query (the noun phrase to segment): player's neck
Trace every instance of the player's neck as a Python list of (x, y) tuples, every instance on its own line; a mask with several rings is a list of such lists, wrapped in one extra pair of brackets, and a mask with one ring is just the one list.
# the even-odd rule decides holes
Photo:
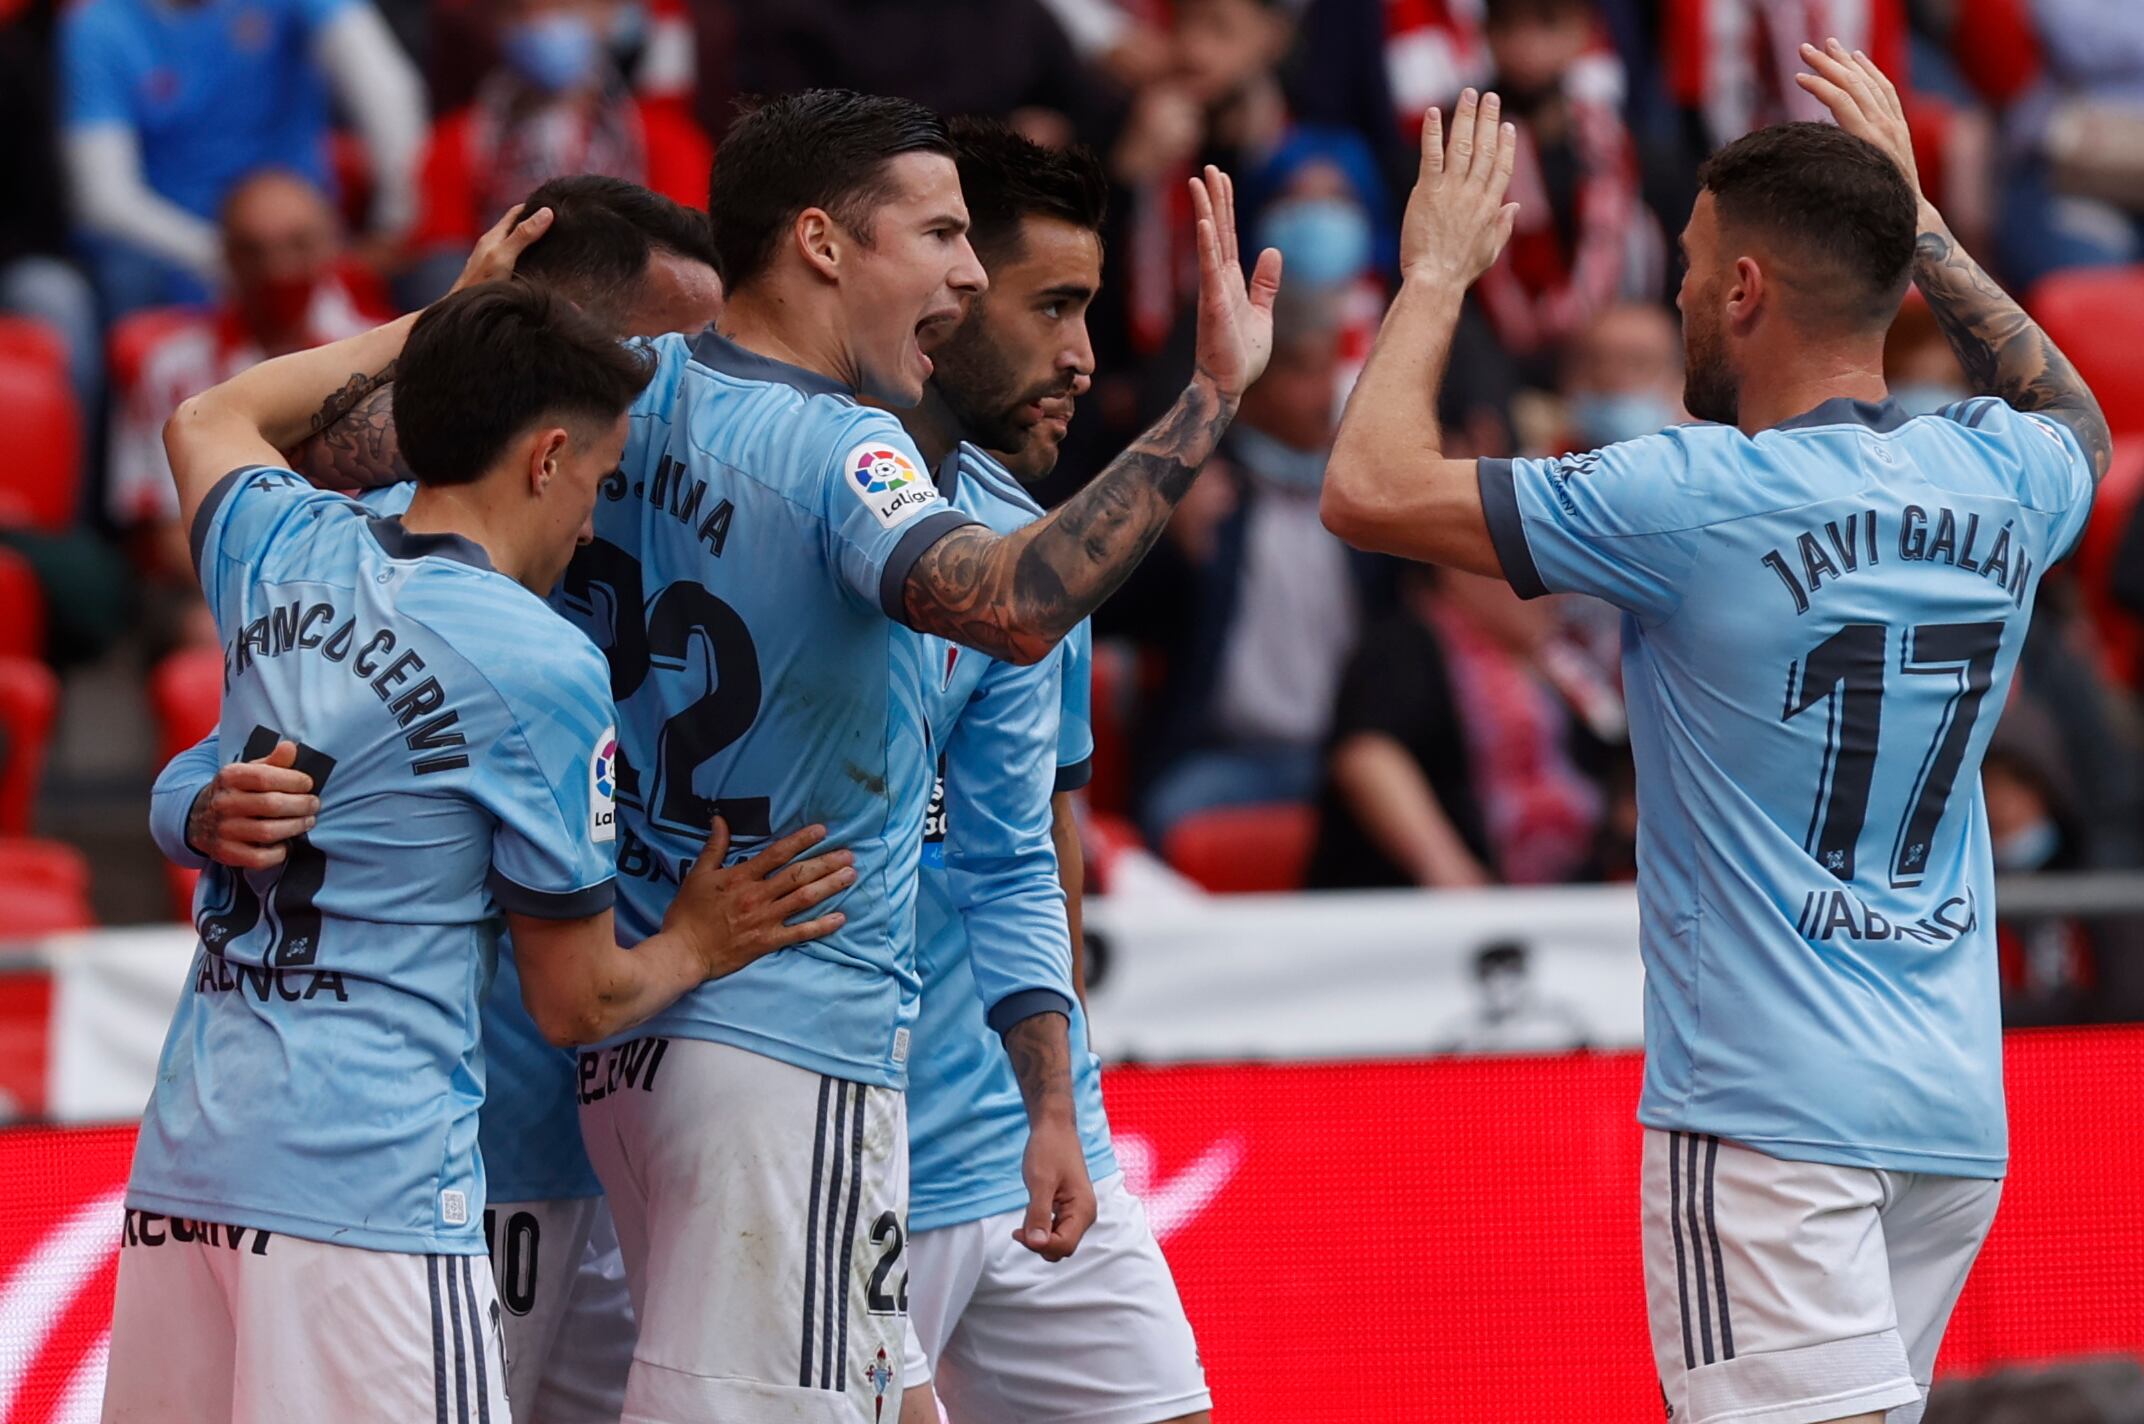
[(823, 317), (812, 309), (808, 299), (796, 301), (777, 278), (771, 277), (728, 296), (716, 328), (722, 336), (747, 351), (829, 378), (854, 391), (858, 375), (838, 339), (838, 324), (829, 312)]
[(934, 382), (926, 382), (921, 400), (915, 406), (892, 411), (913, 439), (931, 469), (936, 470), (965, 436), (960, 421), (945, 401)]
[(1753, 363), (1753, 369), (1764, 372), (1763, 379), (1747, 381), (1740, 394), (1737, 426), (1750, 437), (1807, 412), (1829, 400), (1843, 398), (1875, 403), (1885, 400), (1888, 393), (1882, 370), (1882, 350), (1880, 338), (1866, 351), (1820, 351), (1807, 355), (1781, 353)]
[(468, 540), (482, 549), (496, 571), (529, 587), (538, 561), (524, 552), (514, 532), (515, 521), (495, 505), (493, 482), (486, 478), (466, 484), (447, 486), (419, 486), (401, 520), (405, 529), (418, 534), (453, 534)]

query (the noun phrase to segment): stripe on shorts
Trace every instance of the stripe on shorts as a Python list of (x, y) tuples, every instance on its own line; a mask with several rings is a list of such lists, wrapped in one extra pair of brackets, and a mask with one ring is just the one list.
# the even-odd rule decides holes
[(1668, 1211), (1675, 1256), (1680, 1320), (1686, 1371), (1695, 1369), (1695, 1348), (1691, 1325), (1690, 1306), (1680, 1203), (1682, 1192), (1680, 1143), (1680, 1132), (1670, 1132), (1668, 1147), (1670, 1190)]
[(471, 1331), (474, 1372), (474, 1386), (479, 1424), (490, 1424), (488, 1401), (488, 1382), (485, 1359), (484, 1339), (477, 1296), (473, 1283), (470, 1256), (459, 1257), (463, 1289)]
[(821, 1357), (817, 1385), (821, 1388), (833, 1387), (836, 1315), (846, 1315), (844, 1293), (837, 1291), (837, 1282), (846, 1284), (844, 1255), (836, 1249), (846, 1175), (847, 1115), (850, 1093), (860, 1090), (854, 1084), (836, 1079), (830, 1123), (831, 1129), (828, 1152), (830, 1167), (827, 1191), (820, 1332)]
[[(849, 1195), (842, 1240), (853, 1252), (859, 1208), (862, 1171), (862, 1140), (865, 1122), (867, 1088), (861, 1084), (850, 1085), (853, 1101), (850, 1149), (850, 1172)], [(845, 1392), (847, 1375), (846, 1368), (849, 1318), (848, 1299), (853, 1280), (843, 1279), (839, 1323), (839, 1345), (835, 1357), (834, 1388)], [(833, 1296), (829, 1295), (829, 1306), (833, 1306)]]
[(1697, 1134), (1686, 1134), (1687, 1154), (1685, 1161), (1683, 1210), (1688, 1223), (1694, 1266), (1693, 1273), (1698, 1305), (1698, 1331), (1700, 1351), (1704, 1364), (1713, 1364), (1716, 1358), (1712, 1334), (1710, 1294), (1698, 1208), (1698, 1188), (1697, 1183), (1699, 1139)]
[(442, 1313), (440, 1278), (441, 1263), (438, 1255), (428, 1255), (426, 1259), (427, 1267), (427, 1282), (430, 1299), (435, 1376), (435, 1424), (448, 1424), (445, 1343)]
[(457, 1424), (469, 1424), (467, 1366), (458, 1284), (455, 1272), (451, 1264), (442, 1259), (441, 1266), (445, 1274), (446, 1290), (446, 1311), (449, 1319), (454, 1348), (454, 1385)]
[(1714, 1193), (1715, 1172), (1720, 1142), (1716, 1135), (1707, 1138), (1708, 1143), (1705, 1167), (1704, 1212), (1710, 1249), (1712, 1254), (1722, 1358), (1729, 1360), (1735, 1358), (1723, 1257), (1716, 1223)]

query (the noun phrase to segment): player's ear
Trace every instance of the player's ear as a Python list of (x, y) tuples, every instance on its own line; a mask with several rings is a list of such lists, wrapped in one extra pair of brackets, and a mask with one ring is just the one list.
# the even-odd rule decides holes
[(562, 427), (553, 426), (538, 431), (529, 448), (528, 475), (531, 492), (541, 496), (558, 476), (569, 439), (568, 432)]
[(816, 207), (808, 207), (799, 214), (793, 223), (792, 236), (801, 256), (808, 266), (830, 281), (837, 278), (847, 236), (828, 212)]
[(1732, 277), (1724, 294), (1725, 316), (1730, 327), (1745, 331), (1753, 324), (1766, 305), (1773, 297), (1765, 272), (1755, 258), (1746, 255), (1736, 259)]

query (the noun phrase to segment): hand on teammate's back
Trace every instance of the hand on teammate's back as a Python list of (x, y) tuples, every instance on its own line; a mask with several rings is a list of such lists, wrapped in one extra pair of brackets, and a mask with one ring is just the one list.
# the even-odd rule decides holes
[(824, 825), (812, 825), (775, 841), (752, 857), (734, 865), (723, 865), (731, 839), (726, 821), (716, 817), (707, 840), (664, 918), (663, 931), (689, 937), (708, 980), (729, 974), (774, 951), (828, 935), (845, 923), (845, 915), (835, 911), (794, 925), (787, 922), (855, 883), (854, 854), (845, 850), (805, 857), (827, 835)]
[(281, 864), (287, 856), (286, 841), (312, 828), (320, 808), (310, 775), (294, 769), (297, 746), (288, 740), (279, 742), (267, 756), (255, 761), (241, 761), (224, 766), (195, 798), (186, 827), (186, 842), (197, 852), (218, 863), (237, 869), (262, 870)]
[(1899, 166), (1920, 201), (1926, 201), (1919, 182), (1911, 135), (1899, 94), (1890, 80), (1867, 55), (1859, 51), (1848, 52), (1836, 38), (1827, 38), (1824, 48), (1806, 42), (1799, 47), (1801, 56), (1814, 72), (1797, 74), (1796, 84), (1826, 105), (1841, 129), (1878, 147)]
[(1493, 92), (1481, 97), (1470, 88), (1463, 92), (1452, 119), (1450, 142), (1446, 145), (1442, 112), (1432, 107), (1423, 122), (1420, 170), (1404, 213), (1401, 236), (1402, 277), (1470, 285), (1494, 264), (1512, 232), (1518, 205), (1505, 202), (1516, 150), (1515, 126), (1500, 122), (1500, 97)]
[(1247, 283), (1241, 266), (1232, 178), (1210, 164), (1201, 176), (1189, 180), (1194, 205), (1200, 266), (1196, 347), (1197, 370), (1212, 379), (1220, 395), (1233, 404), (1263, 372), (1273, 349), (1273, 305), (1280, 285), (1282, 260), (1277, 249), (1263, 249)]

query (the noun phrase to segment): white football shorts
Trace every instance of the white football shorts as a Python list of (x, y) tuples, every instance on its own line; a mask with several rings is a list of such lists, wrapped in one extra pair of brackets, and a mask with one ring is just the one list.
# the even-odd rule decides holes
[(932, 1380), (950, 1418), (964, 1424), (1152, 1424), (1211, 1409), (1211, 1400), (1191, 1327), (1171, 1273), (1138, 1198), (1125, 1185), (1121, 1171), (1095, 1183), (1098, 1216), (1071, 1257), (1049, 1263), (1014, 1240), (1025, 1213), (1015, 1211), (921, 1233), (910, 1240), (910, 1329), (903, 1383), (912, 1387)]
[(583, 1054), (580, 1083), (583, 1136), (615, 1219), (639, 1330), (622, 1416), (626, 1424), (758, 1424), (888, 1424), (898, 1418), (908, 1264), (904, 1252), (907, 1175), (905, 1099), (901, 1092), (826, 1076), (733, 1046), (683, 1038), (646, 1038)]
[(1993, 1218), (2001, 1181), (1873, 1170), (1780, 1159), (1707, 1135), (1645, 1129), (1642, 1173), (1642, 1245), (1653, 1348), (1671, 1420), (1676, 1424), (1804, 1424), (1884, 1411), (1887, 1424), (1917, 1424), (1944, 1329)]
[(503, 1308), (503, 1343), (513, 1424), (615, 1424), (620, 1415), (637, 1331), (614, 1226), (602, 1196), (497, 1204), (486, 1209), (486, 1232), (498, 1297)]

